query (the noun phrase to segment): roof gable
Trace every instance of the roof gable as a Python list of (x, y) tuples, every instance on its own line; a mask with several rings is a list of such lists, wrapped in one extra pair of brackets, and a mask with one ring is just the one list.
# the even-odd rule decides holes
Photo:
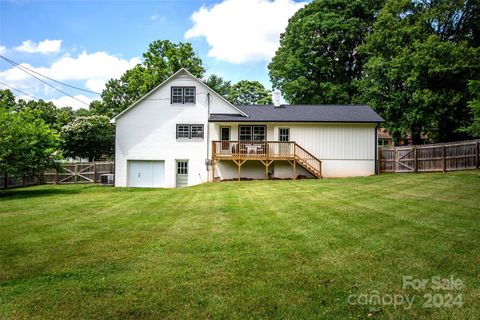
[(222, 96), (209, 87), (199, 79), (197, 78), (184, 68), (182, 68), (176, 72), (157, 86), (153, 89), (147, 93), (124, 110), (111, 119), (109, 123), (116, 123), (116, 119), (117, 120), (139, 104), (146, 99), (156, 92), (156, 91), (181, 75), (186, 75), (197, 82), (202, 86), (206, 88), (210, 91), (223, 102), (227, 105), (227, 108), (230, 108), (233, 114), (244, 117), (248, 117), (244, 112), (232, 104), (228, 101)]

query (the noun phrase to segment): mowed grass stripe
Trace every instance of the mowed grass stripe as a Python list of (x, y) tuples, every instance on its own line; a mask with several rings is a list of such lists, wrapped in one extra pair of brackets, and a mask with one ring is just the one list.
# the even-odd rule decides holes
[[(0, 197), (0, 317), (8, 319), (55, 318), (149, 318), (156, 319), (201, 318), (292, 318), (313, 319), (364, 318), (373, 313), (375, 318), (397, 318), (472, 319), (479, 318), (480, 275), (478, 271), (480, 236), (479, 212), (480, 196), (480, 171), (441, 174), (403, 174), (356, 178), (315, 180), (231, 182), (201, 185), (178, 190), (105, 188), (90, 185), (44, 186), (4, 191)], [(419, 299), (410, 310), (390, 306), (348, 305), (347, 296), (375, 291), (382, 293), (405, 293), (401, 287), (403, 274), (421, 278), (437, 275), (445, 277), (453, 275), (462, 279), (467, 287), (461, 291), (465, 305), (461, 308), (425, 309)]]

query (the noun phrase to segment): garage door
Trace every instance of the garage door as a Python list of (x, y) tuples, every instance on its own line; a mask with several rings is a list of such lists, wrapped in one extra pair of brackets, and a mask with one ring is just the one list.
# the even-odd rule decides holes
[(129, 160), (129, 187), (165, 187), (165, 168), (164, 161), (155, 161), (133, 160)]

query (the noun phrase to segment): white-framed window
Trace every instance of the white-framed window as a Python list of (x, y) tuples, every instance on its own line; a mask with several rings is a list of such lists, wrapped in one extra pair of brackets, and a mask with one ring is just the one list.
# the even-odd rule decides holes
[(279, 128), (279, 141), (286, 142), (290, 141), (290, 129), (288, 128)]
[(179, 139), (203, 139), (204, 137), (204, 125), (202, 124), (177, 124), (176, 131), (176, 138)]
[(195, 104), (196, 99), (196, 88), (194, 87), (171, 87), (171, 103), (174, 104)]
[(242, 141), (265, 141), (266, 139), (266, 126), (260, 125), (240, 125), (239, 128), (239, 140)]

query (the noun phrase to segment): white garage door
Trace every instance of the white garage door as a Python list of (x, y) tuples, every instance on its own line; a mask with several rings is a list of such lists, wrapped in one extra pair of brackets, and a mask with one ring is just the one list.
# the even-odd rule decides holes
[(165, 168), (164, 161), (155, 161), (133, 160), (129, 160), (129, 187), (165, 187)]

